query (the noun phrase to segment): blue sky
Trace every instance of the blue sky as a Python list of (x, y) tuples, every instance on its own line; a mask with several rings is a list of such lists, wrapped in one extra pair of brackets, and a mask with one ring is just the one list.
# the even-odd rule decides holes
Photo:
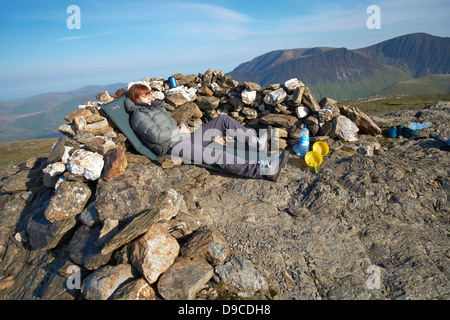
[[(114, 0), (106, 1), (86, 0), (30, 1), (16, 0), (2, 3), (0, 14), (0, 101), (24, 98), (43, 92), (72, 90), (87, 85), (135, 81), (145, 77), (167, 77), (174, 73), (193, 74), (206, 71), (209, 67), (226, 72), (232, 71), (236, 66), (257, 56), (273, 50), (322, 46), (360, 48), (402, 35), (415, 32), (425, 32), (433, 35), (446, 37), (450, 36), (450, 8), (448, 0), (408, 1), (404, 0), (356, 1), (296, 1), (292, 0), (262, 1), (223, 0), (219, 1), (172, 1)], [(366, 22), (371, 14), (366, 11), (371, 4), (380, 7), (381, 29), (367, 29)], [(69, 29), (66, 22), (73, 14), (66, 11), (71, 4), (80, 7), (80, 29)]]

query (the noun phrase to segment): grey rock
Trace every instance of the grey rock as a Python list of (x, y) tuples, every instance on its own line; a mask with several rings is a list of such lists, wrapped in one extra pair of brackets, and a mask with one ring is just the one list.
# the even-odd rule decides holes
[(60, 139), (59, 137), (57, 143), (53, 146), (52, 151), (47, 159), (48, 163), (53, 163), (61, 161), (62, 158), (65, 152), (65, 145), (66, 139), (65, 137), (61, 137)]
[(22, 193), (16, 193), (12, 195), (6, 195), (1, 197), (1, 202), (4, 202), (3, 207), (0, 211), (0, 262), (4, 252), (5, 252), (8, 240), (14, 234), (16, 227), (17, 222), (20, 218), (23, 212), (26, 207), (26, 200), (22, 197)]
[(289, 128), (293, 126), (296, 122), (298, 120), (297, 117), (289, 115), (270, 113), (260, 119), (261, 123), (278, 127)]
[[(27, 226), (27, 231), (31, 247), (35, 249), (46, 250), (56, 247), (65, 235), (76, 226), (77, 220), (76, 216), (72, 216), (64, 220), (56, 221), (52, 223), (46, 219), (44, 214), (46, 206), (35, 212), (32, 217)], [(50, 202), (50, 199), (47, 204), (47, 206)]]
[(93, 152), (83, 149), (78, 149), (72, 154), (68, 160), (67, 168), (70, 173), (77, 175), (83, 175), (86, 179), (95, 181), (100, 178), (101, 174), (104, 164), (103, 156), (95, 152)]
[(2, 193), (13, 193), (27, 191), (32, 190), (37, 187), (39, 187), (41, 180), (41, 169), (23, 169), (6, 179), (3, 183), (1, 190)]
[(229, 103), (234, 107), (236, 111), (241, 110), (244, 105), (244, 102), (243, 102), (241, 97), (235, 94), (233, 95), (231, 95)]
[(242, 100), (245, 104), (250, 105), (255, 101), (256, 97), (256, 91), (252, 91), (245, 89), (245, 90), (241, 92), (241, 94)]
[(213, 69), (211, 68), (209, 68), (205, 73), (203, 76), (202, 81), (205, 86), (210, 86), (212, 81), (213, 75)]
[(83, 226), (79, 227), (73, 236), (68, 247), (68, 252), (69, 250), (71, 260), (89, 270), (94, 270), (108, 263), (112, 255), (112, 252), (104, 254), (101, 253), (102, 247), (97, 245), (96, 243), (100, 237), (101, 225), (98, 225), (93, 227)]
[[(81, 285), (81, 273), (78, 268), (68, 259), (67, 255), (63, 254), (54, 261), (52, 266), (48, 265), (47, 275), (40, 284), (35, 292), (36, 296), (43, 300), (75, 300), (79, 292), (79, 287), (76, 286)], [(79, 278), (76, 280), (69, 279), (69, 277), (74, 276)], [(74, 284), (74, 286), (68, 287), (68, 283)]]
[(199, 96), (196, 101), (196, 103), (200, 109), (201, 110), (215, 110), (218, 106), (221, 100), (213, 96)]
[(319, 105), (323, 108), (324, 108), (331, 105), (336, 105), (337, 103), (337, 101), (333, 99), (326, 97), (322, 98), (319, 102)]
[(183, 201), (184, 204), (180, 207), (179, 213), (172, 219), (168, 221), (162, 222), (162, 223), (168, 230), (172, 230), (170, 234), (178, 240), (186, 239), (190, 235), (198, 229), (203, 226), (210, 224), (210, 220), (202, 214), (202, 210), (194, 209), (189, 210), (185, 202)]
[(229, 243), (221, 233), (220, 231), (216, 230), (211, 230), (207, 228), (203, 228), (196, 231), (183, 246), (180, 251), (180, 255), (189, 257), (200, 256), (204, 258), (213, 265), (215, 265), (225, 261), (230, 251), (229, 248)]
[(29, 246), (23, 244), (16, 241), (11, 238), (8, 242), (6, 250), (0, 263), (0, 268), (2, 271), (2, 277), (10, 274), (13, 278), (14, 284), (9, 288), (0, 291), (0, 298), (3, 300), (34, 300), (38, 299), (73, 300), (77, 294), (77, 290), (68, 289), (65, 285), (67, 279), (60, 273), (65, 271), (64, 265), (68, 262), (68, 255), (62, 250), (55, 255), (55, 252), (42, 250), (30, 250)]
[(185, 122), (191, 120), (194, 114), (194, 113), (198, 107), (194, 102), (189, 101), (179, 106), (175, 111), (171, 113), (172, 118), (178, 123), (185, 121)]
[(95, 207), (95, 201), (94, 201), (89, 204), (86, 207), (83, 211), (79, 216), (80, 221), (85, 225), (90, 227), (94, 225), (96, 223), (100, 221), (99, 218), (98, 213)]
[(356, 107), (341, 106), (339, 109), (341, 114), (345, 116), (351, 120), (359, 129), (361, 133), (372, 135), (374, 136), (381, 133), (381, 130), (375, 123), (372, 119)]
[(306, 118), (308, 116), (309, 112), (309, 108), (305, 106), (300, 106), (296, 108), (296, 114), (299, 119)]
[(97, 241), (96, 242), (97, 245), (101, 245), (108, 241), (109, 240), (119, 232), (119, 222), (117, 219), (113, 219), (107, 218), (102, 223), (102, 227)]
[(171, 300), (194, 300), (196, 295), (213, 276), (213, 267), (206, 262), (203, 258), (199, 257), (187, 258), (179, 257), (165, 273), (163, 273), (158, 281), (158, 291), (164, 299)]
[(173, 108), (170, 109), (173, 109), (186, 103), (191, 101), (190, 97), (183, 91), (181, 91), (175, 88), (177, 90), (169, 93), (169, 91), (166, 92), (165, 101), (166, 102), (165, 106), (167, 109), (169, 105)]
[(145, 210), (150, 208), (158, 195), (162, 190), (162, 185), (166, 176), (163, 170), (157, 165), (149, 165), (145, 166), (130, 164), (123, 173), (111, 181), (100, 181), (97, 186), (95, 204), (100, 220), (104, 220), (108, 218), (115, 219), (120, 221), (137, 215)]
[(318, 121), (317, 117), (313, 116), (309, 116), (304, 120), (304, 124), (308, 126), (320, 125), (319, 124), (319, 119)]
[(247, 297), (253, 296), (256, 291), (268, 289), (268, 284), (264, 278), (254, 267), (250, 261), (240, 256), (232, 257), (224, 263), (216, 267), (215, 270), (221, 280), (230, 285), (238, 290), (238, 296)]
[(119, 287), (134, 279), (134, 275), (132, 271), (132, 266), (128, 264), (119, 264), (121, 265), (113, 266), (107, 265), (98, 269), (84, 279), (81, 289), (81, 291), (86, 300), (106, 300), (110, 298)]
[(48, 206), (46, 209), (45, 214), (46, 219), (52, 222), (64, 220), (79, 215), (84, 209), (86, 204), (90, 198), (92, 193), (91, 189), (84, 183), (80, 181), (63, 181), (57, 189)]
[(342, 115), (340, 115), (332, 120), (333, 128), (330, 135), (331, 138), (336, 138), (336, 137), (343, 141), (357, 141), (358, 139), (357, 134), (359, 130), (359, 129), (351, 120), (346, 117)]
[(287, 95), (286, 91), (282, 88), (280, 88), (278, 89), (273, 91), (265, 95), (264, 100), (263, 100), (265, 104), (272, 105), (276, 105), (281, 103), (286, 99)]
[(252, 109), (253, 108), (248, 108), (244, 107), (242, 111), (242, 113), (246, 118), (250, 120), (251, 119), (256, 119), (258, 115), (256, 110)]
[(305, 88), (307, 87), (301, 86), (297, 87), (296, 87), (293, 92), (292, 102), (294, 105), (295, 106), (300, 106), (302, 102), (303, 94), (305, 92)]
[[(375, 153), (370, 157), (339, 150), (341, 146), (354, 146), (353, 142), (344, 144), (338, 141), (327, 140), (331, 151), (319, 168), (319, 175), (291, 158), (281, 178), (281, 187), (273, 193), (271, 184), (243, 180), (232, 182), (226, 181), (217, 192), (221, 196), (209, 194), (208, 200), (200, 200), (201, 207), (210, 214), (217, 227), (228, 236), (232, 253), (245, 255), (261, 271), (273, 291), (277, 293), (274, 299), (431, 299), (435, 297), (447, 297), (450, 290), (447, 277), (449, 265), (445, 256), (448, 251), (446, 241), (441, 235), (447, 224), (446, 215), (450, 211), (447, 179), (448, 165), (448, 152), (435, 147), (426, 149), (423, 142), (399, 138), (391, 148), (382, 154)], [(381, 283), (379, 289), (371, 289), (366, 285), (371, 274), (367, 270), (372, 266), (379, 266)], [(369, 136), (360, 135), (360, 144), (369, 144), (377, 140)], [(207, 193), (197, 193), (198, 199), (202, 199)], [(417, 158), (427, 159), (426, 163)]]
[(166, 176), (164, 181), (164, 185), (162, 189), (166, 189), (171, 188), (178, 192), (178, 193), (182, 195), (186, 192), (195, 188), (203, 187), (206, 183), (207, 179), (210, 175), (209, 171), (202, 167), (191, 165), (182, 165), (174, 168), (165, 172)]
[(288, 94), (292, 94), (298, 87), (305, 87), (304, 83), (296, 78), (293, 78), (286, 81), (282, 84), (283, 88), (285, 89)]
[(45, 168), (42, 170), (44, 174), (43, 181), (44, 185), (48, 187), (54, 187), (61, 174), (63, 174), (66, 169), (66, 166), (61, 162), (56, 162), (50, 164)]
[(163, 220), (167, 213), (167, 207), (171, 205), (170, 201), (170, 197), (167, 197), (167, 190), (158, 195), (150, 209), (145, 211), (136, 217), (124, 227), (112, 238), (106, 243), (101, 252), (105, 254), (115, 250), (125, 244), (135, 239), (145, 233), (146, 233), (153, 223)]
[(166, 271), (172, 264), (178, 255), (180, 246), (176, 240), (161, 223), (153, 223), (145, 234), (135, 240), (131, 257), (132, 264), (147, 281), (150, 284), (154, 283), (162, 273)]
[(302, 103), (310, 108), (311, 111), (316, 112), (320, 110), (320, 106), (317, 102), (311, 91), (307, 86), (302, 96)]
[(152, 287), (149, 285), (145, 279), (141, 278), (141, 279), (134, 280), (122, 286), (116, 290), (114, 294), (109, 298), (112, 300), (155, 300), (156, 294)]
[(252, 82), (244, 81), (243, 84), (247, 90), (254, 91), (261, 91), (261, 86), (259, 84)]
[(319, 133), (317, 133), (321, 136), (328, 136), (331, 132), (333, 128), (333, 124), (330, 122), (325, 122), (320, 128)]
[(324, 107), (318, 111), (318, 118), (321, 123), (327, 122), (331, 121), (340, 114), (339, 108), (337, 106), (333, 105), (329, 105), (325, 107)]

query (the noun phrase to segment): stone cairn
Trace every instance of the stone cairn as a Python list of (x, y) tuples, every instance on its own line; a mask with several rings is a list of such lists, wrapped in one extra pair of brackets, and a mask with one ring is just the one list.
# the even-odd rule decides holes
[[(277, 129), (278, 145), (279, 149), (292, 148), (299, 140), (301, 127), (307, 124), (312, 141), (332, 139), (338, 139), (342, 141), (358, 141), (357, 132), (374, 136), (381, 133), (381, 129), (366, 115), (357, 108), (348, 106), (336, 107), (337, 101), (329, 98), (324, 98), (317, 102), (310, 89), (302, 82), (295, 78), (280, 84), (271, 84), (262, 89), (258, 83), (246, 82), (239, 83), (222, 72), (213, 71), (210, 67), (204, 74), (190, 75), (174, 74), (179, 86), (171, 89), (163, 78), (156, 79), (145, 78), (138, 82), (129, 83), (128, 87), (135, 83), (141, 83), (149, 86), (152, 90), (153, 99), (164, 100), (166, 109), (177, 122), (184, 121), (193, 127), (196, 121), (205, 122), (222, 114), (227, 114), (248, 127), (256, 129), (265, 128), (270, 125)], [(79, 115), (75, 114), (65, 119), (73, 123), (60, 126), (60, 132), (72, 136), (80, 130), (74, 118)], [(99, 103), (107, 103), (125, 93), (127, 89), (119, 89), (113, 96), (106, 92), (97, 96)], [(106, 120), (102, 119), (100, 126), (107, 125)], [(92, 126), (94, 121), (85, 120)], [(80, 123), (84, 126), (84, 117)], [(86, 128), (80, 131), (90, 131)]]
[[(0, 185), (2, 194), (28, 194), (31, 209), (22, 229), (14, 237), (32, 250), (53, 250), (66, 245), (71, 260), (66, 264), (84, 275), (79, 289), (83, 299), (194, 299), (211, 279), (222, 282), (235, 289), (239, 296), (246, 297), (268, 290), (268, 284), (247, 259), (231, 255), (227, 239), (217, 230), (209, 226), (196, 215), (195, 200), (189, 192), (189, 178), (187, 172), (182, 172), (169, 184), (170, 176), (167, 172), (184, 167), (208, 172), (195, 166), (181, 166), (167, 157), (155, 163), (137, 153), (98, 105), (109, 102), (125, 93), (128, 89), (121, 89), (111, 96), (107, 91), (97, 96), (98, 101), (87, 103), (65, 117), (66, 123), (58, 129), (66, 136), (58, 139), (47, 159), (32, 159), (8, 173), (2, 180)], [(376, 135), (382, 132), (370, 118), (356, 108), (335, 106), (336, 101), (325, 97), (318, 103), (307, 86), (295, 79), (261, 88), (259, 84), (248, 82), (239, 83), (220, 72), (209, 69), (203, 74), (182, 76), (175, 74), (179, 86), (170, 89), (164, 79), (144, 79), (138, 81), (152, 87), (153, 99), (164, 100), (164, 106), (177, 122), (184, 121), (191, 125), (198, 121), (205, 122), (222, 114), (227, 114), (249, 127), (256, 129), (271, 125), (278, 130), (280, 150), (291, 147), (298, 142), (301, 125), (307, 124), (313, 140), (338, 139), (345, 141), (355, 141), (357, 132)], [(5, 250), (5, 239), (0, 239), (0, 258)], [(178, 181), (180, 188), (174, 188)], [(199, 181), (198, 176), (191, 180)]]

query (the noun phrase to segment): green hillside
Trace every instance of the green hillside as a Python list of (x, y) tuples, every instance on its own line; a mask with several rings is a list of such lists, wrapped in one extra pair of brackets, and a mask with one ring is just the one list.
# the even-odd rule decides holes
[[(229, 74), (232, 78), (239, 81), (251, 81), (259, 83), (263, 86), (273, 83), (281, 83), (292, 78), (297, 78), (304, 82), (312, 91), (316, 98), (327, 96), (338, 100), (369, 96), (399, 81), (403, 81), (413, 79), (405, 70), (384, 65), (362, 56), (344, 48), (328, 50), (321, 50), (314, 54), (304, 55), (299, 58), (275, 64), (275, 66), (256, 72), (231, 71)], [(247, 70), (247, 68), (242, 68), (239, 70)]]
[(379, 68), (375, 68), (372, 72), (361, 77), (360, 79), (352, 81), (338, 81), (330, 82), (328, 81), (314, 84), (309, 86), (315, 96), (319, 99), (323, 97), (330, 97), (336, 100), (349, 99), (353, 98), (368, 97), (377, 94), (382, 89), (391, 84), (401, 80), (410, 78), (407, 73), (396, 68), (385, 66), (380, 66)]
[(411, 95), (389, 96), (381, 96), (368, 98), (345, 100), (340, 101), (337, 105), (342, 106), (348, 105), (359, 108), (362, 111), (368, 115), (372, 116), (376, 116), (395, 111), (410, 110), (419, 110), (438, 101), (450, 101), (450, 93), (442, 93), (438, 94), (421, 94)]
[(17, 165), (22, 163), (35, 156), (40, 157), (48, 157), (52, 150), (52, 147), (57, 141), (56, 137), (52, 139), (36, 139), (21, 141), (4, 142), (0, 142), (0, 152), (2, 156), (0, 158), (0, 171), (10, 165)]
[(118, 84), (104, 85), (99, 86), (95, 85), (86, 86), (76, 90), (59, 93), (47, 93), (38, 95), (16, 102), (0, 102), (0, 142), (31, 139), (50, 138), (59, 136), (58, 127), (65, 122), (64, 117), (78, 107), (78, 105), (83, 104), (90, 100), (95, 101), (97, 93), (102, 93), (103, 91), (114, 92), (119, 88), (127, 87), (125, 83), (116, 83)]
[(450, 75), (448, 74), (443, 75), (439, 74), (429, 75), (415, 79), (405, 81), (401, 81), (390, 86), (378, 92), (378, 94), (383, 95), (397, 95), (404, 94), (408, 95), (421, 94), (425, 94), (450, 93)]
[(423, 33), (415, 33), (398, 37), (364, 48), (349, 51), (345, 48), (332, 48), (324, 47), (282, 50), (278, 50), (266, 53), (240, 65), (228, 74), (235, 80), (256, 82), (263, 86), (272, 83), (281, 83), (292, 78), (298, 78), (306, 84), (318, 98), (328, 96), (338, 100), (370, 96), (378, 93), (383, 94), (407, 94), (448, 92), (448, 86), (446, 78), (432, 76), (415, 81), (410, 80), (430, 74), (439, 74), (448, 75), (450, 71), (450, 37), (438, 37)]
[(31, 115), (16, 118), (11, 125), (11, 127), (20, 128), (20, 138), (12, 131), (8, 140), (2, 133), (0, 140), (1, 141), (21, 140), (37, 138), (47, 138), (59, 136), (58, 127), (65, 122), (64, 117), (76, 109), (79, 105), (84, 103), (89, 100), (95, 100), (92, 94), (84, 94), (68, 100), (63, 103), (52, 108), (46, 111)]
[(49, 110), (73, 98), (89, 96), (89, 99), (95, 99), (95, 95), (104, 91), (114, 92), (118, 89), (126, 86), (126, 83), (115, 83), (117, 84), (105, 85), (93, 85), (85, 86), (79, 89), (65, 92), (55, 92), (45, 93), (33, 96), (20, 101), (10, 102), (0, 102), (0, 115), (26, 115)]

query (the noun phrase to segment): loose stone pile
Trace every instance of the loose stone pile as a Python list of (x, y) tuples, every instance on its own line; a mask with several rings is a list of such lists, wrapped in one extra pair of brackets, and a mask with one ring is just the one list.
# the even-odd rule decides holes
[[(13, 236), (25, 249), (47, 253), (64, 248), (69, 254), (65, 268), (76, 266), (83, 275), (80, 298), (89, 299), (193, 299), (212, 277), (235, 288), (240, 296), (249, 296), (268, 289), (267, 283), (246, 258), (231, 255), (227, 241), (220, 232), (208, 226), (197, 213), (194, 198), (189, 196), (189, 188), (203, 180), (206, 170), (193, 166), (179, 166), (169, 172), (163, 169), (172, 168), (178, 164), (166, 160), (155, 164), (146, 158), (137, 154), (124, 136), (97, 106), (123, 94), (128, 90), (122, 89), (111, 96), (106, 92), (97, 97), (98, 102), (88, 103), (65, 117), (66, 122), (58, 130), (67, 136), (59, 139), (49, 157), (45, 159), (35, 158), (5, 174), (1, 182), (2, 206), (19, 200), (27, 210), (14, 210), (3, 216), (4, 232), (0, 238), (0, 257), (8, 260), (7, 240)], [(312, 136), (321, 139), (335, 138), (345, 141), (354, 141), (358, 132), (373, 135), (381, 133), (377, 125), (358, 109), (350, 107), (336, 107), (334, 100), (325, 98), (317, 102), (307, 87), (300, 81), (295, 79), (261, 88), (258, 84), (249, 82), (238, 83), (225, 74), (208, 69), (204, 74), (184, 76), (177, 74), (178, 87), (169, 89), (164, 79), (144, 79), (140, 81), (152, 88), (154, 99), (165, 100), (164, 106), (177, 122), (184, 121), (191, 125), (198, 120), (205, 122), (224, 113), (254, 129), (271, 125), (279, 129), (279, 147), (283, 149), (297, 142), (301, 125), (307, 124)], [(8, 287), (14, 286), (14, 278), (8, 278)], [(17, 228), (17, 212), (22, 215)], [(41, 295), (44, 299), (51, 294), (45, 291)], [(63, 286), (59, 293), (68, 291)]]

